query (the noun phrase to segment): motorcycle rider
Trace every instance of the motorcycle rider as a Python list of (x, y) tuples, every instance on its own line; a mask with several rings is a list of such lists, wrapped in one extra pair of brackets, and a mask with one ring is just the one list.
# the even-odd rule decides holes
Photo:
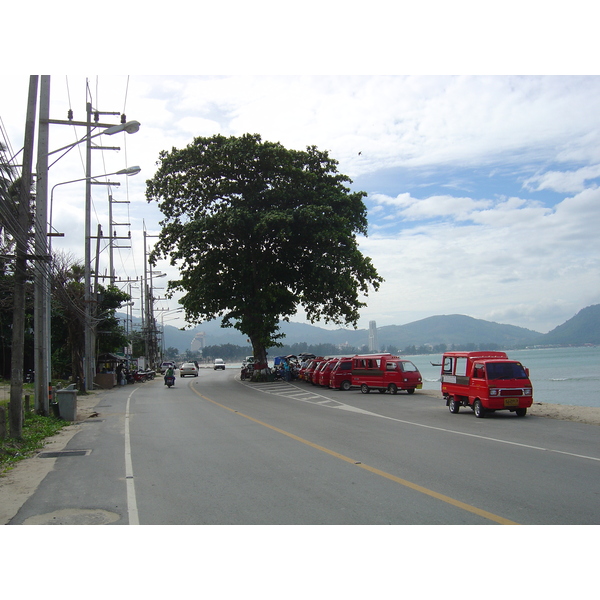
[(165, 386), (167, 383), (167, 379), (169, 378), (173, 378), (174, 380), (174, 371), (172, 366), (169, 366), (166, 371), (165, 374), (164, 378)]

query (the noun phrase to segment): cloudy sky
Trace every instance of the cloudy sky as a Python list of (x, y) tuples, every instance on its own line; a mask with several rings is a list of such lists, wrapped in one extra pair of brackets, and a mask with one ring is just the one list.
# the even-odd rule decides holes
[[(386, 283), (368, 298), (358, 326), (402, 324), (437, 314), (461, 314), (547, 332), (588, 305), (600, 302), (600, 109), (600, 76), (582, 76), (90, 76), (51, 75), (51, 119), (65, 119), (70, 107), (76, 120), (85, 120), (86, 87), (93, 106), (103, 112), (120, 112), (142, 124), (138, 134), (97, 137), (98, 145), (122, 147), (120, 151), (96, 150), (93, 154), (93, 174), (112, 173), (127, 166), (139, 165), (143, 171), (135, 177), (108, 177), (123, 184), (112, 188), (114, 222), (132, 224), (115, 227), (119, 236), (132, 235), (131, 248), (115, 249), (115, 268), (122, 279), (143, 276), (143, 230), (147, 233), (148, 251), (159, 232), (160, 211), (145, 201), (145, 180), (153, 175), (159, 150), (185, 146), (197, 135), (260, 133), (265, 140), (279, 141), (287, 147), (301, 149), (314, 143), (339, 161), (339, 170), (353, 178), (353, 188), (368, 192), (369, 236), (359, 241), (363, 253), (370, 256)], [(83, 257), (84, 187), (82, 182), (55, 187), (52, 197), (53, 227), (66, 236), (53, 239), (53, 246)], [(29, 77), (15, 75), (11, 80), (12, 97), (0, 99), (0, 115), (15, 153), (21, 146)], [(72, 150), (51, 166), (50, 185), (84, 177), (83, 145)], [(108, 190), (103, 185), (93, 189), (92, 232), (101, 222), (104, 235), (108, 230)], [(70, 143), (84, 135), (74, 127), (53, 125), (50, 134), (51, 150)], [(102, 244), (100, 273), (108, 267), (108, 252)], [(157, 308), (176, 309), (175, 300), (159, 302)], [(118, 123), (119, 116), (106, 115), (101, 120)], [(158, 269), (175, 276), (166, 263)], [(163, 283), (156, 278), (157, 296)]]
[[(341, 37), (326, 36), (320, 20), (311, 30), (323, 43), (303, 45), (283, 69), (278, 61), (283, 41), (306, 40), (306, 30), (271, 29), (271, 37), (265, 37), (270, 22), (261, 22), (262, 29), (244, 30), (241, 15), (230, 32), (253, 43), (246, 52), (238, 49), (233, 62), (219, 62), (226, 50), (214, 29), (187, 43), (187, 61), (175, 62), (151, 37), (157, 26), (140, 17), (147, 30), (146, 51), (128, 49), (143, 75), (82, 75), (88, 68), (69, 68), (78, 50), (57, 35), (38, 64), (3, 76), (0, 98), (0, 121), (15, 154), (22, 147), (29, 72), (51, 73), (51, 119), (65, 119), (72, 108), (75, 120), (85, 120), (86, 101), (102, 112), (118, 112), (142, 123), (138, 134), (96, 137), (99, 146), (120, 146), (120, 151), (98, 149), (93, 152), (94, 176), (139, 164), (142, 170), (136, 177), (107, 177), (122, 184), (111, 188), (116, 234), (132, 238), (116, 242), (125, 247), (114, 250), (115, 268), (120, 279), (141, 277), (144, 272), (144, 230), (149, 251), (160, 230), (161, 212), (145, 201), (145, 181), (154, 174), (159, 151), (188, 145), (196, 135), (259, 133), (264, 138), (298, 150), (314, 144), (339, 161), (339, 170), (353, 178), (353, 189), (366, 191), (370, 235), (359, 240), (362, 252), (370, 257), (386, 282), (367, 298), (358, 327), (374, 319), (378, 325), (402, 324), (438, 314), (461, 314), (548, 332), (587, 306), (600, 302), (600, 80), (589, 53), (580, 52), (574, 63), (564, 47), (577, 48), (591, 22), (579, 15), (575, 33), (561, 13), (534, 14), (532, 3), (518, 4), (524, 20), (511, 22), (507, 13), (495, 13), (494, 20), (507, 26), (502, 32), (461, 23), (452, 30), (452, 43), (431, 48), (406, 25), (416, 14), (403, 12), (402, 33), (380, 13), (340, 18)], [(84, 184), (80, 182), (56, 186), (52, 195), (52, 226), (65, 237), (52, 239), (53, 247), (84, 258)], [(517, 58), (507, 63), (491, 63), (477, 45), (521, 34), (535, 21), (544, 43), (513, 42)], [(57, 153), (50, 169), (50, 187), (85, 176), (82, 144), (65, 154)], [(105, 236), (108, 232), (108, 188), (93, 187), (92, 233), (100, 222)], [(49, 143), (52, 151), (83, 137), (81, 128), (52, 124)], [(107, 37), (103, 47), (110, 59), (127, 66), (115, 38)], [(440, 39), (447, 14), (443, 8), (429, 24), (429, 33)], [(108, 269), (108, 249), (100, 244), (100, 273)], [(179, 315), (161, 313), (165, 323), (182, 326)], [(427, 54), (428, 62), (418, 67), (404, 58)], [(468, 66), (454, 69), (452, 59), (469, 55)], [(157, 309), (177, 309), (176, 301), (159, 300)], [(562, 26), (565, 31), (560, 44), (549, 34)], [(177, 275), (165, 262), (157, 267), (173, 279)], [(155, 279), (156, 296), (163, 296), (164, 279)], [(102, 122), (119, 123), (119, 115), (102, 115)], [(223, 18), (222, 9), (211, 9), (210, 18)], [(551, 66), (535, 61), (543, 51)], [(170, 24), (175, 17), (170, 13), (162, 25)], [(192, 26), (180, 22), (184, 34)], [(451, 75), (460, 72), (491, 75)], [(308, 28), (307, 16), (297, 15)], [(110, 72), (92, 63), (97, 72)]]

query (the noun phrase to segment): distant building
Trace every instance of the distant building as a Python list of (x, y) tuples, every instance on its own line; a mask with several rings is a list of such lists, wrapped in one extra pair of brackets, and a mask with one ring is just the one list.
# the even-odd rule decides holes
[(203, 350), (205, 343), (205, 332), (198, 332), (195, 336), (191, 343), (191, 350), (194, 352), (201, 350)]
[(377, 339), (377, 332), (376, 321), (369, 321), (369, 328), (368, 347), (370, 352), (379, 352), (379, 347)]

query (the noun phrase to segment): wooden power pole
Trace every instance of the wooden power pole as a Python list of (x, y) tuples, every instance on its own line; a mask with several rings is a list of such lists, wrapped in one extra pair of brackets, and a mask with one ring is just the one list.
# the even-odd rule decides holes
[(15, 239), (16, 244), (14, 302), (11, 359), (11, 384), (9, 410), (10, 436), (14, 438), (22, 438), (23, 414), (23, 402), (22, 398), (23, 386), (25, 312), (25, 289), (29, 234), (31, 226), (32, 165), (35, 129), (35, 120), (37, 101), (38, 76), (30, 75), (28, 103), (25, 130), (20, 193), (18, 207), (18, 224)]

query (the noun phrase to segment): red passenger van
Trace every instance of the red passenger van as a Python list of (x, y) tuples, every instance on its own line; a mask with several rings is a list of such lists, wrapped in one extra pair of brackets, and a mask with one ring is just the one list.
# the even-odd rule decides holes
[(338, 358), (330, 358), (323, 363), (313, 374), (313, 383), (322, 386), (328, 387), (329, 385), (330, 375), (331, 371), (334, 366), (339, 360)]
[(410, 394), (414, 393), (415, 389), (422, 389), (422, 378), (418, 368), (410, 361), (387, 353), (385, 354), (357, 355), (352, 357), (352, 387), (360, 387), (362, 393), (367, 394), (372, 389), (377, 389), (381, 393), (389, 392), (395, 394), (400, 390), (405, 390)]
[(345, 357), (340, 359), (333, 367), (330, 373), (329, 384), (329, 388), (334, 389), (338, 389), (344, 391), (350, 390), (352, 386), (352, 358), (348, 357)]
[(471, 407), (478, 418), (483, 418), (488, 411), (507, 410), (514, 412), (519, 416), (525, 416), (533, 401), (533, 392), (528, 370), (518, 361), (508, 359), (505, 352), (446, 352), (443, 356), (441, 376), (441, 390), (451, 413), (458, 413), (461, 406)]
[(322, 357), (317, 357), (310, 362), (305, 370), (303, 374), (303, 379), (308, 382), (313, 383), (313, 376), (314, 372), (317, 368), (325, 359)]

